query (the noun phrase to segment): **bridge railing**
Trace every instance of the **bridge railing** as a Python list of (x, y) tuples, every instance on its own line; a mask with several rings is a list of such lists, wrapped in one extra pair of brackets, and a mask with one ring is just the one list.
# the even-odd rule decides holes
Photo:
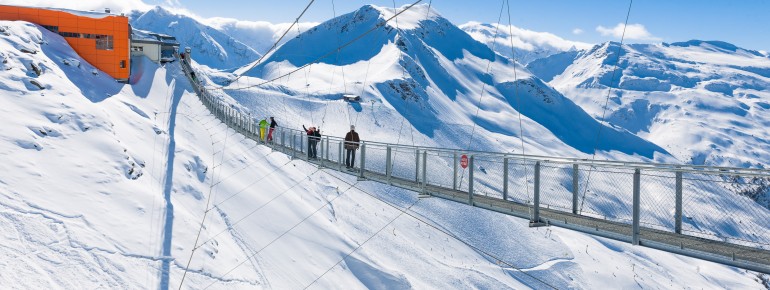
[[(636, 162), (629, 162), (471, 151), (395, 144), (363, 140), (356, 156), (357, 175), (363, 178), (374, 175), (394, 181), (408, 181), (418, 185), (412, 189), (424, 192), (426, 187), (440, 188), (455, 192), (467, 193), (468, 201), (472, 204), (474, 196), (482, 196), (527, 205), (532, 222), (538, 222), (540, 210), (548, 210), (605, 220), (627, 225), (629, 234), (635, 242), (644, 238), (642, 228), (651, 229), (770, 250), (770, 170)], [(219, 119), (233, 129), (251, 138), (297, 158), (308, 158), (308, 138), (304, 131), (280, 127), (275, 129), (272, 142), (266, 142), (260, 135), (257, 121), (215, 96), (196, 80), (190, 78), (191, 66), (182, 60), (182, 67), (203, 104)], [(343, 170), (345, 155), (342, 137), (323, 136), (317, 147), (318, 165)], [(460, 160), (464, 154), (469, 158), (469, 167), (462, 168)]]

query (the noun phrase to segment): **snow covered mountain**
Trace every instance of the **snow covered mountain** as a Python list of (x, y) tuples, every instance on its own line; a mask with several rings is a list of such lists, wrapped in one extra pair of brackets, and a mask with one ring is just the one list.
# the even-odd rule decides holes
[[(234, 90), (231, 95), (262, 115), (278, 115), (284, 120), (291, 120), (291, 126), (298, 127), (302, 124), (320, 124), (334, 134), (343, 134), (352, 123), (375, 139), (396, 142), (407, 140), (416, 144), (498, 151), (521, 151), (521, 135), (527, 143), (527, 153), (586, 156), (592, 154), (595, 143), (588, 136), (595, 136), (599, 126), (609, 138), (597, 146), (605, 155), (623, 159), (635, 155), (647, 158), (665, 158), (666, 152), (657, 146), (623, 130), (601, 125), (571, 101), (533, 75), (522, 66), (496, 53), (483, 43), (479, 42), (425, 5), (418, 5), (363, 38), (338, 51), (337, 47), (355, 38), (394, 15), (394, 9), (367, 5), (356, 11), (325, 22), (289, 41), (259, 64), (230, 88), (237, 89), (278, 77), (319, 59), (320, 63), (311, 65), (288, 77), (279, 79), (273, 87), (247, 92)], [(351, 105), (339, 100), (343, 94), (360, 94), (365, 102)], [(301, 111), (286, 110), (285, 102), (290, 102)], [(519, 127), (519, 111), (523, 119)]]
[[(0, 235), (0, 285), (12, 288), (43, 289), (137, 288), (178, 288), (204, 212), (211, 209), (201, 235), (202, 246), (195, 252), (183, 289), (285, 289), (312, 286), (323, 289), (464, 288), (522, 289), (547, 287), (533, 276), (556, 288), (759, 288), (764, 284), (758, 274), (557, 228), (529, 228), (523, 220), (438, 199), (418, 200), (415, 193), (365, 181), (357, 183), (352, 176), (319, 169), (244, 139), (214, 120), (196, 98), (175, 62), (162, 67), (145, 59), (135, 61), (133, 84), (119, 84), (80, 58), (61, 37), (31, 23), (0, 21), (0, 111), (7, 118), (0, 133)], [(489, 251), (518, 268), (512, 270), (478, 251)], [(420, 221), (382, 202), (409, 209)]]
[(230, 69), (242, 66), (257, 59), (261, 56), (255, 49), (233, 37), (215, 28), (204, 24), (189, 16), (172, 12), (159, 6), (143, 13), (134, 13), (130, 24), (136, 28), (175, 36), (180, 43), (181, 48), (191, 47), (199, 63), (218, 69)]
[(637, 134), (663, 147), (685, 163), (766, 168), (770, 161), (770, 131), (766, 130), (770, 122), (767, 112), (770, 108), (770, 59), (760, 52), (740, 48), (726, 42), (693, 40), (686, 42), (667, 44), (634, 44), (622, 46), (616, 79), (612, 83), (612, 73), (618, 54), (618, 43), (612, 42), (599, 45), (570, 59), (569, 55), (555, 55), (532, 64), (542, 68), (550, 67), (556, 75), (550, 84), (597, 118), (601, 117), (609, 86), (613, 87), (608, 106), (607, 121)]
[(469, 22), (458, 26), (464, 31), (470, 35), (476, 40), (486, 44), (500, 54), (513, 59), (515, 52), (515, 60), (524, 65), (527, 65), (536, 60), (556, 54), (565, 52), (574, 53), (578, 51), (590, 49), (593, 45), (586, 43), (566, 40), (554, 34), (545, 32), (538, 32), (513, 26), (481, 23), (477, 22)]

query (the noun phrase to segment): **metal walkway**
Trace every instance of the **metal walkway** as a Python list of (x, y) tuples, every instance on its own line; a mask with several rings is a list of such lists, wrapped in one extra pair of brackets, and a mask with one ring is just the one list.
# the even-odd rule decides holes
[[(556, 226), (674, 253), (770, 274), (770, 210), (749, 198), (750, 194), (770, 189), (770, 171), (752, 169), (605, 161), (593, 161), (569, 158), (515, 155), (500, 153), (459, 151), (454, 149), (432, 148), (363, 141), (356, 164), (359, 169), (355, 173), (343, 170), (343, 139), (326, 136), (319, 142), (318, 159), (307, 158), (304, 132), (279, 127), (274, 133), (275, 142), (267, 144), (260, 138), (256, 121), (234, 109), (190, 77), (191, 68), (187, 62), (180, 61), (182, 68), (204, 106), (221, 121), (240, 134), (286, 154), (320, 166), (424, 194), (527, 219), (531, 226)], [(471, 156), (467, 174), (458, 178), (458, 156)], [(740, 210), (740, 214), (731, 211)]]

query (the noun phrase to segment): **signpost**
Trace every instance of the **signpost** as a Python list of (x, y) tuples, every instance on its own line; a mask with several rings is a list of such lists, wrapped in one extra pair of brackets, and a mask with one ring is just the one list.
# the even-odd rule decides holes
[(463, 169), (467, 168), (468, 166), (468, 159), (467, 155), (463, 154), (461, 157), (460, 164)]

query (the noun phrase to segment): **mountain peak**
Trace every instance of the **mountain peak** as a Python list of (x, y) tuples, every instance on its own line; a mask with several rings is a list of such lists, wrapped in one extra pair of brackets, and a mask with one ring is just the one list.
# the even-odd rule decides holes
[[(402, 13), (389, 22), (388, 25), (395, 28), (410, 30), (419, 28), (421, 27), (420, 23), (424, 21), (435, 21), (443, 18), (435, 9), (429, 8), (429, 5), (425, 4), (420, 4), (412, 7), (408, 10)], [(408, 7), (407, 5), (394, 9), (394, 8), (370, 5), (365, 5), (362, 9), (367, 8), (376, 10), (379, 14), (381, 19), (386, 20), (392, 17), (397, 13), (402, 11)]]

